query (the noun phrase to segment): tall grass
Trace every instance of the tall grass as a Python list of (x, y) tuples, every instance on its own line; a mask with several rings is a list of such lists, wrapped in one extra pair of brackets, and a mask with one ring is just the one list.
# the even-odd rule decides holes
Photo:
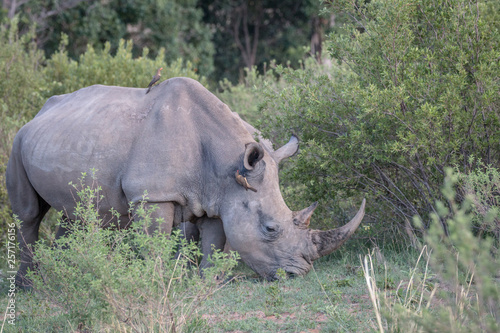
[[(500, 288), (499, 284), (500, 264), (498, 257), (498, 242), (495, 231), (485, 235), (484, 230), (495, 230), (496, 224), (490, 223), (495, 219), (498, 207), (487, 209), (481, 206), (481, 200), (470, 192), (461, 203), (455, 202), (457, 185), (470, 185), (480, 179), (484, 179), (484, 170), (478, 169), (468, 175), (459, 174), (448, 168), (442, 195), (448, 200), (447, 206), (441, 202), (437, 203), (438, 213), (433, 215), (430, 229), (426, 233), (424, 238), (426, 242), (414, 267), (409, 273), (408, 280), (402, 281), (395, 291), (377, 287), (376, 276), (371, 255), (365, 256), (362, 261), (365, 278), (377, 320), (378, 332), (500, 332)], [(440, 219), (445, 219), (449, 228), (447, 236), (441, 225)], [(468, 188), (485, 189), (477, 184)], [(423, 225), (416, 217), (415, 223), (418, 227)], [(475, 229), (477, 225), (483, 226), (480, 233)], [(422, 258), (425, 262), (425, 267), (421, 267)], [(492, 193), (483, 193), (484, 198)], [(483, 222), (478, 222), (479, 217), (483, 217)], [(491, 166), (485, 171), (491, 173)], [(487, 210), (491, 213), (483, 214)]]
[[(421, 332), (418, 324), (412, 316), (421, 317), (424, 311), (428, 310), (435, 296), (437, 290), (429, 280), (429, 265), (430, 253), (426, 245), (424, 246), (415, 264), (414, 268), (409, 271), (408, 279), (401, 280), (395, 290), (386, 289), (387, 283), (379, 284), (380, 278), (377, 278), (373, 262), (372, 254), (368, 254), (360, 258), (367, 287), (377, 322), (377, 329), (381, 332)], [(423, 257), (425, 261), (425, 269), (421, 275), (419, 264)]]

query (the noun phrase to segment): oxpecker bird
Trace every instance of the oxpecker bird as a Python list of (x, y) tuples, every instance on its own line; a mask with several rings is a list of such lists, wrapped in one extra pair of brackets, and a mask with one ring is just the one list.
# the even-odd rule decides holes
[(240, 175), (239, 170), (237, 170), (235, 176), (237, 183), (243, 186), (246, 190), (250, 189), (252, 191), (257, 192), (257, 190), (250, 185), (249, 184), (245, 176)]
[(146, 94), (149, 93), (149, 92), (154, 84), (155, 84), (160, 80), (161, 74), (161, 70), (164, 68), (159, 68), (154, 76), (153, 76), (151, 81), (148, 86), (148, 90), (147, 90)]

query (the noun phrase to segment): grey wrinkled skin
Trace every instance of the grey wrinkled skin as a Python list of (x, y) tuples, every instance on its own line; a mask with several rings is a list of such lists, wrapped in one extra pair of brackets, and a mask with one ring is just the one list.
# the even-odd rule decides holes
[[(157, 228), (169, 234), (174, 226), (184, 221), (203, 222), (202, 232), (218, 244), (223, 244), (222, 233), (233, 249), (239, 252), (243, 261), (265, 278), (274, 280), (278, 267), (295, 274), (305, 274), (310, 270), (313, 260), (331, 252), (346, 240), (358, 227), (364, 213), (364, 203), (355, 218), (344, 227), (326, 232), (307, 229), (314, 207), (300, 212), (292, 212), (286, 205), (280, 193), (278, 177), (278, 165), (281, 159), (291, 156), (298, 149), (297, 139), (293, 136), (288, 144), (273, 152), (257, 144), (241, 120), (232, 113), (228, 107), (196, 81), (186, 78), (174, 78), (162, 82), (146, 96), (143, 89), (96, 85), (81, 89), (73, 93), (50, 98), (34, 119), (25, 125), (15, 137), (6, 173), (7, 187), (13, 212), (22, 221), (18, 235), (21, 251), (21, 264), (15, 281), (22, 287), (25, 283), (24, 276), (28, 267), (32, 268), (30, 247), (37, 240), (40, 221), (50, 207), (64, 212), (69, 219), (74, 219), (75, 197), (69, 182), (76, 183), (83, 173), (96, 168), (97, 179), (104, 198), (99, 205), (99, 216), (108, 223), (124, 227), (130, 222), (129, 203), (136, 204), (141, 200), (146, 189), (148, 194), (147, 203), (159, 206), (152, 217), (161, 218), (165, 222), (151, 226), (146, 232), (150, 233)], [(234, 180), (236, 170), (244, 172), (248, 181), (258, 192), (247, 191)], [(112, 207), (121, 215), (117, 220), (109, 212)], [(87, 177), (87, 186), (93, 180)]]
[[(201, 242), (203, 257), (200, 266), (203, 268), (209, 266), (208, 257), (213, 253), (213, 249), (217, 249), (229, 253), (232, 249), (230, 245), (226, 240), (223, 228), (206, 228), (207, 220), (201, 218), (194, 223), (190, 222), (183, 222), (178, 226), (181, 232), (181, 235), (189, 241), (200, 242), (201, 236), (203, 234), (202, 242)], [(278, 160), (281, 161), (296, 153), (298, 149), (298, 140), (296, 137), (292, 137), (291, 141), (281, 149), (279, 157), (274, 149), (271, 141), (263, 137), (260, 131), (242, 119), (240, 117), (235, 111), (233, 115), (242, 122), (246, 129), (253, 137), (257, 139), (264, 149)], [(209, 225), (215, 222), (212, 218)], [(223, 223), (219, 220), (219, 225)]]

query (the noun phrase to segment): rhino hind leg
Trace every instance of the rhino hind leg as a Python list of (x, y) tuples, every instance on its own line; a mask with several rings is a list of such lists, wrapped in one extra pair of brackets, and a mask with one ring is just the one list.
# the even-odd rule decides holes
[[(27, 215), (20, 217), (21, 222), (17, 237), (20, 249), (20, 267), (16, 275), (16, 285), (22, 289), (30, 289), (33, 285), (26, 276), (28, 270), (33, 271), (35, 270), (35, 266), (33, 262), (33, 256), (34, 246), (39, 237), (39, 227), (42, 220), (45, 215), (50, 208), (50, 207), (35, 191), (36, 199), (32, 198), (30, 199), (38, 201), (38, 208), (37, 213), (31, 216)], [(31, 195), (27, 195), (29, 198)]]
[(34, 270), (33, 259), (33, 247), (38, 239), (38, 236), (40, 223), (47, 212), (51, 207), (36, 191), (32, 185), (26, 173), (21, 157), (17, 153), (20, 149), (15, 145), (20, 143), (15, 140), (12, 154), (7, 165), (6, 176), (6, 183), (13, 214), (19, 219), (20, 223), (17, 235), (20, 251), (20, 267), (16, 275), (16, 285), (22, 289), (30, 288), (32, 284), (26, 277), (27, 270)]
[(18, 232), (18, 241), (20, 249), (20, 267), (17, 272), (15, 281), (17, 286), (21, 289), (30, 289), (32, 285), (31, 281), (26, 276), (28, 270), (35, 271), (35, 266), (33, 262), (33, 253), (35, 244), (38, 239), (38, 235), (40, 223), (46, 213), (51, 207), (48, 205), (43, 208), (43, 212), (35, 218), (31, 220), (24, 220), (21, 222), (21, 226)]
[(56, 234), (55, 239), (58, 239), (67, 235), (70, 233), (68, 226), (64, 225), (70, 223), (70, 220), (65, 216), (62, 217), (62, 222), (59, 226)]

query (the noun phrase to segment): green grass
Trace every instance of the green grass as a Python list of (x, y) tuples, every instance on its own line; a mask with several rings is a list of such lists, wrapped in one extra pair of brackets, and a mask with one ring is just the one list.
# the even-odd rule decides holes
[[(430, 270), (426, 271), (426, 260), (425, 255), (418, 260), (420, 253), (414, 249), (393, 245), (377, 247), (368, 247), (360, 241), (353, 240), (336, 252), (315, 262), (314, 269), (305, 276), (269, 282), (264, 280), (242, 263), (233, 270), (233, 279), (203, 302), (196, 310), (197, 316), (182, 328), (184, 332), (380, 332), (362, 264), (365, 258), (371, 258), (373, 266), (368, 275), (373, 279), (373, 287), (377, 289), (375, 297), (382, 311), (393, 311), (392, 307), (401, 305), (416, 312), (421, 292), (426, 297), (433, 293), (431, 280), (436, 277)], [(83, 332), (69, 315), (48, 301), (41, 301), (31, 293), (18, 291), (16, 297), (16, 309), (17, 321), (14, 327), (5, 323), (3, 332)], [(93, 322), (91, 326), (85, 327), (91, 332), (129, 332), (116, 318), (111, 317), (104, 322)], [(3, 309), (7, 301), (8, 284), (2, 272), (0, 283), (0, 303)], [(393, 331), (386, 317), (382, 316), (383, 331)], [(439, 305), (435, 294), (433, 304)], [(417, 293), (410, 297), (407, 291)], [(385, 306), (384, 302), (392, 304), (389, 308)], [(157, 328), (154, 332), (164, 332)], [(420, 291), (420, 286), (426, 287)]]
[[(206, 301), (201, 310), (210, 332), (229, 332), (233, 331), (254, 332), (318, 332), (364, 332), (376, 330), (377, 325), (361, 264), (360, 257), (370, 253), (369, 249), (353, 241), (345, 248), (336, 253), (316, 261), (313, 270), (306, 276), (282, 281), (268, 282), (261, 279), (243, 264), (238, 265), (236, 272), (238, 278)], [(409, 273), (417, 259), (418, 253), (413, 250), (396, 251), (393, 246), (382, 250), (387, 263), (377, 263), (377, 269), (384, 282), (384, 276), (395, 283), (384, 283), (387, 288), (395, 289), (399, 283), (409, 279)]]
[[(392, 246), (370, 248), (355, 239), (338, 251), (315, 262), (314, 269), (305, 276), (269, 282), (264, 280), (241, 262), (234, 270), (233, 279), (203, 302), (196, 310), (196, 316), (184, 326), (182, 332), (380, 332), (370, 293), (367, 287), (367, 277), (364, 273), (362, 263), (367, 258), (373, 260), (368, 275), (373, 281), (374, 296), (382, 316), (381, 322), (384, 332), (396, 332), (398, 327), (406, 327), (405, 323), (396, 324), (387, 321), (389, 317), (400, 321), (407, 317), (398, 312), (404, 307), (411, 313), (420, 313), (420, 301), (424, 305), (433, 302), (431, 307), (440, 305), (439, 292), (444, 290), (441, 285), (434, 294), (432, 282), (436, 277), (427, 265), (426, 252), (419, 258), (421, 253), (411, 248)], [(18, 291), (16, 297), (16, 309), (17, 321), (15, 326), (5, 324), (3, 332), (131, 332), (113, 316), (102, 322), (95, 322), (82, 331), (69, 315), (47, 301), (41, 301), (31, 293)], [(0, 303), (3, 309), (7, 301), (8, 284), (3, 273), (0, 282)], [(153, 332), (165, 332), (157, 328)]]
[[(336, 253), (316, 261), (313, 269), (307, 276), (270, 282), (264, 280), (241, 262), (234, 271), (234, 280), (218, 291), (204, 302), (198, 310), (201, 317), (189, 325), (186, 330), (196, 332), (230, 332), (234, 331), (253, 332), (339, 332), (372, 331), (377, 325), (362, 270), (359, 256), (369, 253), (369, 249), (353, 241), (345, 248)], [(5, 324), (3, 332), (38, 332), (77, 331), (78, 327), (71, 326), (68, 315), (52, 308), (50, 303), (37, 301), (31, 293), (18, 291), (16, 297), (17, 322), (15, 327)], [(397, 253), (390, 249), (385, 254), (389, 266), (394, 267), (394, 280), (412, 267), (404, 264), (412, 260), (405, 260), (414, 256), (413, 252)], [(8, 284), (3, 275), (0, 284), (0, 304), (6, 304)], [(91, 332), (108, 331), (102, 328), (97, 322)]]
[[(318, 330), (324, 332), (349, 332), (363, 330), (369, 330), (372, 326), (373, 317), (363, 278), (352, 273), (345, 265), (345, 256), (350, 254), (346, 253), (342, 256), (327, 258), (316, 263), (314, 270), (304, 277), (300, 277), (272, 282), (268, 282), (261, 279), (243, 264), (236, 269), (237, 279), (214, 295), (211, 299), (207, 300), (201, 310), (206, 321), (212, 332), (242, 331), (247, 332), (298, 332), (312, 330)], [(336, 281), (344, 281), (350, 280), (350, 285), (337, 286)]]

